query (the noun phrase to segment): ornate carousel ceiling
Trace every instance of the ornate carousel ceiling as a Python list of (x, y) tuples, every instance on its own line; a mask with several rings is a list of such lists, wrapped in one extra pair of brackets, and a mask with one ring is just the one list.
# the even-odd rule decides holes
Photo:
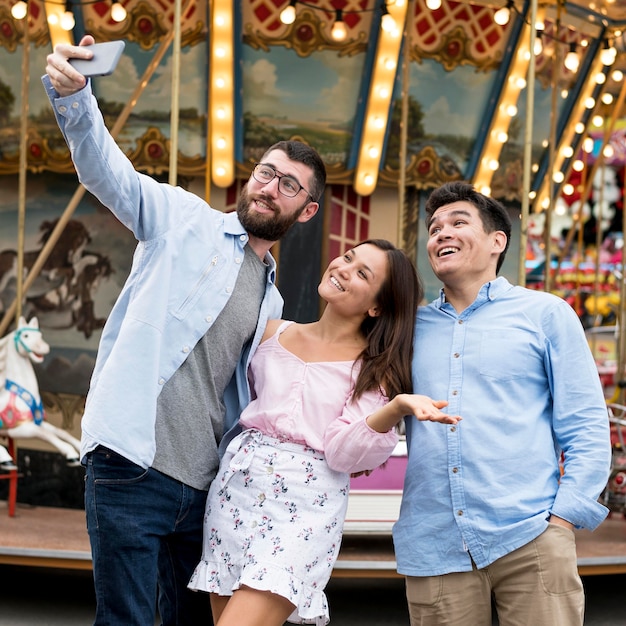
[(448, 179), (465, 178), (503, 198), (520, 200), (526, 148), (531, 145), (532, 197), (538, 199), (551, 192), (547, 180), (565, 181), (588, 136), (616, 132), (622, 119), (625, 58), (626, 0), (571, 1), (475, 0), (244, 0), (240, 2), (184, 0), (27, 0), (28, 20), (14, 17), (16, 0), (0, 0), (0, 173), (16, 173), (20, 166), (20, 120), (28, 109), (27, 169), (69, 172), (73, 169), (38, 82), (47, 55), (56, 41), (76, 42), (87, 32), (99, 41), (126, 40), (124, 58), (113, 76), (94, 79), (94, 90), (121, 145), (139, 168), (158, 175), (172, 169), (171, 150), (179, 155), (174, 165), (183, 176), (207, 175), (215, 186), (228, 187), (246, 173), (266, 144), (279, 138), (300, 137), (320, 149), (333, 182), (352, 185), (358, 195), (370, 195), (379, 185), (430, 188)]

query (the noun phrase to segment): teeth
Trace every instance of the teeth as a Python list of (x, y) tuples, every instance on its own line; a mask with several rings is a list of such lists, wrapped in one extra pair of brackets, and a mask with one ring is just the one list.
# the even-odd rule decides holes
[(330, 278), (330, 282), (335, 286), (341, 291), (345, 291), (344, 289), (338, 281), (332, 276)]
[(439, 251), (438, 257), (439, 256), (440, 257), (449, 253), (454, 253), (458, 252), (458, 248), (452, 247), (447, 247)]

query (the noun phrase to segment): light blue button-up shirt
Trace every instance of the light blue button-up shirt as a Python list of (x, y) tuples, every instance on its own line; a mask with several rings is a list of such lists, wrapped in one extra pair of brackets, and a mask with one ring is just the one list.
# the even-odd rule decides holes
[[(248, 236), (235, 213), (226, 214), (213, 209), (199, 197), (180, 188), (160, 183), (138, 172), (109, 135), (89, 85), (72, 96), (60, 98), (45, 75), (43, 81), (61, 130), (70, 148), (80, 182), (104, 204), (138, 239), (130, 274), (107, 320), (102, 335), (82, 423), (81, 456), (101, 443), (143, 467), (151, 467), (155, 453), (155, 426), (157, 398), (164, 385), (183, 362), (193, 347), (212, 325), (230, 297), (241, 267)], [(233, 425), (251, 397), (247, 377), (248, 363), (260, 341), (268, 319), (281, 318), (283, 301), (274, 283), (276, 271), (274, 259), (268, 254), (265, 260), (270, 266), (258, 323), (251, 345), (244, 351), (225, 397), (227, 411), (224, 432)]]
[[(472, 570), (471, 558), (480, 569), (537, 537), (546, 529), (551, 513), (579, 527), (594, 529), (609, 512), (596, 500), (608, 481), (611, 454), (608, 415), (598, 373), (580, 322), (570, 305), (556, 296), (512, 285), (502, 276), (482, 287), (474, 303), (460, 314), (442, 297), (418, 311), (413, 366), (414, 391), (450, 402), (447, 411), (464, 418), (458, 425), (446, 425), (407, 419), (408, 465), (400, 516), (393, 533), (399, 574), (425, 576)], [(564, 475), (560, 477), (561, 452), (564, 457)]]

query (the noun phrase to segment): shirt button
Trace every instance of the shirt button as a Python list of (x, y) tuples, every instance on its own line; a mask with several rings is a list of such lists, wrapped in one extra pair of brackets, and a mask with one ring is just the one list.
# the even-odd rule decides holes
[(458, 391), (456, 390), (455, 389), (452, 393), (453, 396), (457, 396), (458, 395)]
[(455, 426), (451, 426), (450, 431), (450, 432), (454, 432), (456, 431), (456, 427)]
[(247, 239), (247, 235), (240, 235), (240, 241), (245, 242)]
[(463, 511), (462, 510), (458, 510), (457, 513), (458, 516), (462, 516), (463, 515)]
[(266, 497), (264, 493), (260, 493), (262, 494), (259, 494), (258, 499), (261, 502), (265, 502), (263, 501), (267, 498)]
[(164, 378), (160, 378), (158, 382), (159, 385), (164, 385), (166, 381), (165, 380)]
[(73, 109), (77, 109), (79, 105), (78, 102), (73, 102), (71, 106), (72, 106)]
[(460, 354), (457, 352), (458, 353), (454, 353), (454, 358), (459, 358)]
[(182, 352), (184, 353), (188, 353), (190, 350), (189, 346), (185, 346), (182, 348)]
[(205, 317), (205, 321), (208, 323), (211, 323), (212, 321), (212, 315), (211, 317), (210, 315)]
[(457, 469), (456, 467), (452, 469), (452, 472), (456, 474), (457, 472), (458, 474), (458, 467)]
[(463, 324), (463, 320), (458, 320), (459, 325), (460, 324)]
[(65, 113), (67, 111), (67, 107), (65, 106), (59, 106), (59, 110), (61, 113)]
[(236, 264), (240, 264), (241, 262), (241, 258), (237, 257), (236, 259), (235, 257), (235, 262)]
[(268, 474), (272, 474), (273, 472), (273, 468), (272, 466), (268, 466), (266, 467), (266, 471)]

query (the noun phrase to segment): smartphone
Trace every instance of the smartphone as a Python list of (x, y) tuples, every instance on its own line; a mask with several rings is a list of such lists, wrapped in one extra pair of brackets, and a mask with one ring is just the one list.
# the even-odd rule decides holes
[(92, 76), (104, 76), (112, 74), (120, 58), (125, 47), (125, 41), (117, 40), (119, 41), (104, 42), (86, 46), (85, 48), (94, 52), (93, 56), (90, 60), (84, 59), (72, 58), (68, 59), (70, 64), (85, 77)]

